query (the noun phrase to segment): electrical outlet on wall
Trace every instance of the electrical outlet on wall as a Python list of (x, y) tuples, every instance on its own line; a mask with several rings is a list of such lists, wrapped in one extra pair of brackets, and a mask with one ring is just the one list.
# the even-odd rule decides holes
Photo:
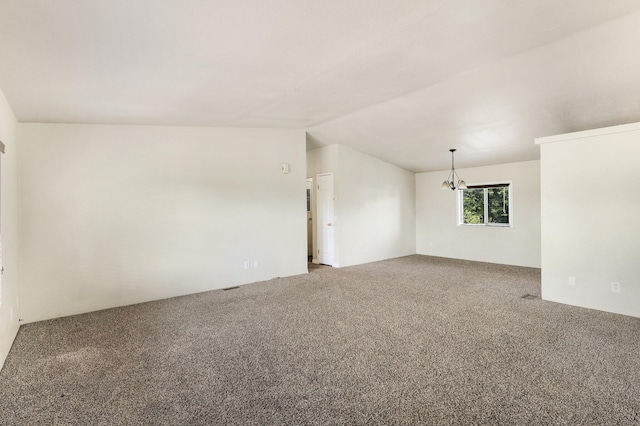
[(618, 293), (622, 292), (621, 291), (621, 284), (618, 282), (611, 282), (611, 292)]
[(246, 270), (250, 268), (250, 261), (245, 261), (244, 264), (244, 269)]
[(568, 281), (568, 285), (571, 286), (575, 286), (576, 284), (576, 280), (575, 276), (569, 276)]

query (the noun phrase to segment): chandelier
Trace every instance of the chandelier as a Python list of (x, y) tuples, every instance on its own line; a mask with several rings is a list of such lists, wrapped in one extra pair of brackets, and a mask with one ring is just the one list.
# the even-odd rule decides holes
[(455, 170), (454, 165), (454, 153), (457, 149), (450, 149), (451, 155), (451, 170), (448, 176), (447, 180), (442, 183), (441, 189), (449, 189), (453, 190), (458, 189), (467, 189), (467, 185), (464, 181), (460, 179)]

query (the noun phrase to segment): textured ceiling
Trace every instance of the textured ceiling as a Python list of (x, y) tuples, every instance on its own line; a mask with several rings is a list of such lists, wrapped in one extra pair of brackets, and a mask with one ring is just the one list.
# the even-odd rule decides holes
[(340, 143), (416, 172), (449, 168), (449, 148), (457, 147), (456, 164), (461, 167), (537, 159), (539, 154), (532, 138), (640, 120), (640, 2), (636, 0), (516, 0), (442, 0), (420, 1), (357, 0), (127, 1), (40, 0), (20, 1), (0, 0), (0, 85), (20, 122), (41, 122), (306, 128), (309, 148)]

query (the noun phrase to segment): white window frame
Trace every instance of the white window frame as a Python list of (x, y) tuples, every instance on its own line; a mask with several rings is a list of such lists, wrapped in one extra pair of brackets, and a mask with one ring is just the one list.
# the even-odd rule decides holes
[[(484, 206), (484, 218), (485, 222), (481, 224), (476, 224), (464, 223), (463, 189), (457, 189), (457, 222), (458, 226), (503, 228), (512, 228), (514, 223), (513, 204), (513, 186), (511, 181), (500, 181), (498, 182), (476, 184), (468, 184), (468, 189), (484, 189), (483, 194), (484, 198), (483, 202)], [(488, 189), (495, 185), (505, 185), (508, 187), (509, 201), (509, 223), (489, 223), (488, 220), (489, 216), (488, 211)]]

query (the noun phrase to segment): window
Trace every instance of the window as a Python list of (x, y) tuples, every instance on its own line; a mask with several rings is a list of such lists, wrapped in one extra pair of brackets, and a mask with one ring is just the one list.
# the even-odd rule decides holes
[(467, 189), (459, 190), (459, 225), (511, 226), (510, 201), (510, 184), (506, 183), (499, 184), (479, 185), (468, 185)]

